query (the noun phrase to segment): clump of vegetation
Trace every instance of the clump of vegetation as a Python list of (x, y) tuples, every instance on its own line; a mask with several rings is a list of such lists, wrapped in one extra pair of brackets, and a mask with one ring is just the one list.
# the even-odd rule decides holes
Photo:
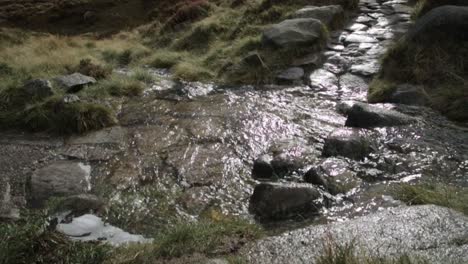
[(406, 254), (396, 257), (379, 256), (367, 253), (365, 250), (359, 248), (356, 242), (354, 241), (340, 244), (334, 241), (325, 241), (322, 253), (317, 258), (315, 263), (320, 264), (429, 264), (429, 262), (419, 258), (415, 257), (411, 257)]
[(437, 205), (451, 208), (468, 215), (468, 190), (462, 187), (458, 187), (440, 184), (421, 184), (417, 185), (403, 184), (398, 186), (395, 192), (396, 198), (410, 205), (434, 204)]
[(19, 264), (42, 263), (87, 264), (90, 263), (102, 263), (109, 255), (111, 251), (111, 247), (96, 243), (88, 243), (72, 242), (63, 235), (53, 230), (49, 230), (46, 218), (42, 213), (30, 212), (24, 218), (15, 223), (0, 222), (0, 264)]
[(462, 0), (416, 0), (416, 3), (414, 7), (413, 11), (411, 15), (411, 18), (415, 20), (419, 18), (431, 10), (437, 7), (445, 5), (458, 5), (462, 6), (466, 5), (466, 1)]
[(10, 113), (12, 119), (7, 118), (8, 123), (13, 124), (17, 127), (22, 127), (28, 130), (35, 131), (47, 131), (61, 134), (84, 133), (88, 131), (99, 129), (112, 125), (116, 123), (115, 114), (108, 108), (99, 104), (83, 102), (73, 102), (69, 103), (65, 102), (63, 97), (57, 96), (49, 99), (43, 102), (36, 103), (27, 107), (22, 111), (16, 114)]
[[(128, 256), (135, 256), (130, 263), (155, 263), (160, 262), (165, 259), (176, 258), (195, 254), (210, 255), (229, 255), (234, 253), (245, 243), (261, 237), (263, 233), (261, 228), (244, 220), (226, 218), (218, 221), (206, 220), (201, 220), (200, 222), (188, 223), (185, 222), (176, 224), (170, 228), (162, 232), (151, 245), (142, 246), (138, 245), (132, 245), (117, 251), (113, 258), (117, 259), (128, 259)], [(231, 257), (232, 260), (241, 261), (239, 258)]]
[(80, 60), (79, 64), (75, 67), (68, 67), (68, 72), (71, 73), (78, 72), (84, 75), (90, 76), (95, 78), (98, 80), (107, 78), (112, 72), (112, 69), (109, 67), (104, 67), (98, 64), (93, 63), (90, 59), (82, 59), (84, 60)]
[(382, 62), (382, 69), (377, 77), (370, 85), (368, 97), (369, 102), (384, 102), (396, 89), (397, 84), (406, 83), (419, 85), (423, 85), (428, 96), (432, 107), (438, 110), (452, 119), (460, 121), (468, 120), (468, 72), (468, 46), (466, 41), (457, 41), (444, 38), (425, 44), (402, 40), (389, 49)]

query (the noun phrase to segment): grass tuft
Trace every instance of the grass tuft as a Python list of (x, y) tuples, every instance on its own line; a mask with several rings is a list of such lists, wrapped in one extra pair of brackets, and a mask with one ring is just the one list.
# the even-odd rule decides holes
[(406, 254), (400, 256), (394, 257), (383, 257), (367, 253), (365, 250), (359, 248), (355, 241), (340, 244), (334, 241), (329, 241), (325, 241), (322, 253), (316, 259), (316, 264), (428, 264), (430, 263), (422, 259), (416, 257), (412, 257)]
[(17, 222), (13, 223), (0, 222), (0, 264), (14, 264), (47, 263), (80, 264), (101, 263), (109, 256), (111, 249), (109, 246), (92, 243), (76, 243), (69, 240), (61, 234), (54, 231), (50, 231), (47, 227), (46, 218), (43, 214), (29, 213), (26, 217)]
[(72, 134), (76, 133), (81, 134), (92, 130), (96, 130), (116, 124), (115, 114), (108, 108), (103, 105), (85, 102), (64, 103), (63, 97), (57, 96), (45, 101), (28, 106), (22, 111), (17, 114), (12, 122), (28, 130), (35, 131), (47, 131), (60, 134)]
[(421, 184), (417, 185), (403, 184), (396, 189), (395, 194), (396, 198), (410, 205), (434, 204), (454, 209), (468, 215), (468, 190), (465, 188), (439, 184)]

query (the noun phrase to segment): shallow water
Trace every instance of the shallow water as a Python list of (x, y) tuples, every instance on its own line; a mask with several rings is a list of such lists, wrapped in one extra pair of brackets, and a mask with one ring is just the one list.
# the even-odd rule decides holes
[[(307, 84), (296, 86), (264, 86), (220, 87), (210, 84), (175, 82), (168, 80), (169, 74), (162, 70), (148, 69), (161, 80), (148, 89), (144, 99), (124, 105), (119, 120), (128, 133), (126, 151), (115, 162), (111, 162), (114, 173), (108, 176), (123, 189), (144, 184), (154, 184), (173, 193), (179, 193), (179, 213), (196, 216), (209, 208), (215, 208), (227, 214), (248, 215), (248, 202), (256, 182), (251, 176), (253, 161), (264, 154), (284, 155), (300, 163), (298, 169), (288, 175), (282, 181), (302, 181), (302, 175), (309, 168), (324, 160), (321, 154), (324, 141), (333, 130), (343, 127), (347, 118), (340, 113), (344, 105), (357, 101), (365, 101), (369, 81), (379, 68), (378, 60), (392, 42), (409, 27), (409, 14), (393, 7), (406, 1), (362, 1), (360, 13), (344, 31), (331, 33), (333, 37), (328, 48), (324, 53), (326, 60), (323, 66), (311, 72)], [(326, 221), (336, 221), (365, 214), (401, 204), (388, 195), (390, 185), (397, 182), (430, 181), (440, 181), (468, 187), (468, 129), (453, 123), (432, 110), (422, 107), (385, 104), (380, 107), (395, 109), (417, 118), (409, 126), (372, 129), (378, 140), (378, 150), (363, 161), (355, 161), (343, 158), (337, 158), (347, 163), (347, 169), (365, 178), (358, 187), (346, 194), (333, 197), (331, 205), (322, 212)], [(125, 175), (114, 175), (118, 170), (125, 170)]]

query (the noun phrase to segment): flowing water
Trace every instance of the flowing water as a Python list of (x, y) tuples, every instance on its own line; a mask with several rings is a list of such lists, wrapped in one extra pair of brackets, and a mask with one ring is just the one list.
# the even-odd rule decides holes
[[(210, 84), (175, 82), (170, 80), (168, 73), (159, 70), (147, 69), (161, 80), (148, 88), (144, 97), (123, 104), (119, 116), (121, 126), (100, 131), (83, 137), (60, 140), (27, 135), (4, 135), (0, 141), (2, 145), (1, 166), (9, 178), (14, 178), (20, 167), (26, 175), (35, 169), (60, 159), (77, 159), (90, 165), (95, 186), (111, 185), (111, 201), (118, 203), (124, 193), (131, 190), (142, 195), (133, 196), (121, 213), (131, 218), (139, 212), (147, 213), (148, 207), (163, 200), (175, 208), (178, 216), (194, 218), (212, 208), (227, 214), (248, 216), (249, 199), (257, 182), (252, 177), (253, 162), (263, 154), (282, 155), (297, 164), (296, 170), (287, 175), (282, 181), (301, 182), (303, 174), (311, 167), (325, 160), (321, 153), (326, 138), (335, 129), (344, 127), (346, 118), (341, 112), (350, 101), (365, 101), (369, 82), (379, 69), (379, 60), (391, 43), (410, 27), (409, 8), (404, 5), (406, 1), (380, 1), (366, 0), (361, 2), (359, 11), (345, 30), (331, 33), (332, 39), (323, 54), (325, 63), (310, 74), (304, 85), (286, 86), (269, 85), (261, 86), (218, 86)], [(401, 204), (390, 196), (389, 187), (395, 182), (425, 180), (468, 186), (468, 129), (445, 118), (432, 110), (422, 107), (385, 104), (383, 108), (392, 108), (415, 117), (416, 121), (407, 126), (372, 129), (378, 141), (378, 149), (362, 162), (339, 157), (330, 160), (332, 174), (347, 170), (360, 177), (358, 186), (347, 193), (333, 197), (331, 203), (322, 210), (320, 221), (338, 221)], [(151, 201), (143, 191), (151, 188), (160, 195)]]

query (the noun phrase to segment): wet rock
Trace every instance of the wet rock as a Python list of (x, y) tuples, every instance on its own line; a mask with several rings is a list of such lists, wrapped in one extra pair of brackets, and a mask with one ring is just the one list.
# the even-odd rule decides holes
[(277, 76), (277, 80), (281, 83), (293, 84), (302, 83), (302, 79), (304, 76), (304, 71), (302, 68), (298, 67), (292, 67), (282, 72)]
[(253, 167), (252, 176), (257, 179), (270, 179), (274, 177), (274, 170), (271, 164), (272, 157), (268, 155), (264, 155), (255, 160)]
[(93, 84), (96, 83), (96, 79), (92, 77), (87, 76), (80, 73), (74, 73), (72, 74), (58, 77), (54, 79), (57, 84), (68, 92), (77, 92), (82, 89), (87, 85)]
[(410, 30), (407, 35), (408, 40), (420, 43), (420, 41), (429, 40), (435, 40), (440, 39), (441, 35), (455, 39), (459, 39), (468, 40), (468, 7), (450, 6), (442, 6), (432, 10), (416, 21), (414, 25)]
[(66, 196), (83, 193), (90, 190), (90, 175), (91, 167), (80, 162), (70, 161), (57, 161), (47, 166), (37, 170), (34, 172), (31, 178), (31, 204), (34, 206), (40, 206), (49, 198), (55, 196)]
[(353, 33), (346, 37), (345, 42), (346, 43), (377, 43), (378, 41), (377, 39), (373, 37), (366, 34), (354, 33)]
[(319, 88), (325, 90), (336, 90), (338, 87), (338, 78), (332, 73), (328, 71), (321, 69), (319, 69), (315, 71), (310, 75), (310, 86), (313, 88)]
[(346, 27), (346, 30), (351, 31), (364, 31), (369, 28), (368, 27), (368, 26), (364, 24), (359, 23), (356, 23), (352, 24), (350, 26)]
[(328, 158), (320, 163), (319, 165), (310, 169), (304, 176), (304, 181), (312, 184), (322, 186), (329, 192), (334, 195), (341, 193), (345, 193), (359, 185), (360, 180), (356, 177), (356, 173), (350, 170), (348, 163), (342, 160), (334, 158)]
[(295, 171), (301, 167), (301, 157), (297, 158), (299, 157), (292, 155), (288, 155), (288, 153), (282, 153), (280, 154), (275, 156), (273, 160), (271, 161), (271, 165), (273, 168), (276, 175), (280, 177), (283, 177)]
[(294, 18), (312, 18), (320, 20), (324, 24), (333, 29), (339, 27), (343, 23), (344, 19), (344, 11), (342, 7), (338, 5), (332, 5), (328, 6), (319, 6), (321, 7), (313, 6), (307, 6), (295, 12), (293, 15)]
[(333, 242), (342, 245), (353, 243), (361, 250), (376, 256), (392, 256), (397, 257), (405, 254), (413, 257), (425, 259), (430, 263), (468, 263), (468, 245), (453, 243), (459, 241), (468, 234), (468, 218), (463, 214), (447, 208), (431, 205), (420, 206), (392, 208), (385, 211), (343, 222), (337, 222), (325, 225), (314, 225), (273, 237), (269, 237), (253, 243), (245, 248), (243, 253), (250, 262), (261, 264), (289, 263), (293, 264), (306, 263), (313, 263), (316, 258), (323, 254), (324, 241), (330, 241), (330, 235)]
[(401, 104), (412, 105), (418, 105), (423, 106), (429, 104), (429, 97), (422, 86), (416, 86), (408, 84), (405, 84), (397, 86), (396, 91), (392, 93), (392, 95), (388, 98), (388, 102)]
[(206, 195), (210, 193), (210, 187), (206, 186), (196, 187), (192, 187), (188, 186), (189, 188), (182, 194), (178, 200), (185, 210), (189, 213), (193, 215), (199, 215), (210, 206), (210, 202), (212, 202), (211, 198)]
[(352, 107), (356, 102), (357, 101), (342, 101), (336, 105), (336, 111), (341, 114), (345, 116), (347, 116), (349, 112)]
[(378, 60), (368, 60), (370, 61), (366, 61), (361, 64), (355, 64), (350, 68), (350, 72), (354, 74), (365, 76), (371, 76), (377, 74), (379, 71), (381, 66)]
[(23, 89), (29, 96), (38, 98), (39, 99), (45, 98), (50, 96), (54, 94), (54, 93), (51, 82), (47, 80), (43, 79), (35, 79), (29, 81), (24, 84)]
[(358, 17), (355, 22), (358, 23), (367, 24), (365, 25), (370, 25), (374, 20), (373, 18), (368, 16), (369, 15), (362, 15)]
[(291, 64), (294, 66), (311, 67), (315, 67), (317, 66), (321, 63), (322, 59), (322, 58), (321, 54), (315, 53), (311, 54), (310, 54), (302, 58), (300, 58), (296, 60)]
[(356, 160), (361, 160), (363, 159), (376, 149), (374, 140), (372, 134), (368, 131), (359, 129), (343, 128), (339, 128), (334, 131), (329, 135), (325, 141), (324, 147), (322, 153), (323, 156), (328, 157), (337, 156), (341, 156)]
[(375, 106), (370, 105), (362, 103), (355, 103), (348, 113), (348, 117), (345, 125), (349, 127), (355, 127), (366, 128), (377, 127), (398, 126), (405, 125), (415, 121), (415, 119), (407, 115), (398, 112), (393, 110), (389, 110)]
[(284, 48), (293, 48), (298, 46), (318, 43), (325, 38), (325, 34), (322, 23), (318, 19), (304, 18), (300, 18), (296, 19), (289, 19), (268, 28), (263, 32), (262, 42), (266, 45), (272, 45)]
[(357, 172), (357, 177), (358, 177), (367, 182), (387, 181), (392, 180), (397, 180), (398, 178), (396, 175), (385, 172), (381, 170), (373, 168), (368, 168), (370, 169), (364, 169)]
[(140, 235), (134, 235), (124, 231), (121, 229), (108, 224), (105, 224), (102, 219), (94, 215), (86, 214), (82, 216), (74, 218), (71, 223), (60, 223), (57, 227), (58, 231), (70, 237), (70, 239), (80, 241), (102, 241), (114, 246), (119, 246), (131, 243), (148, 243), (152, 242), (152, 239), (146, 239)]
[(309, 214), (316, 213), (321, 205), (316, 200), (321, 196), (319, 191), (312, 185), (306, 184), (293, 184), (271, 183), (261, 183), (255, 187), (254, 192), (250, 199), (250, 211), (261, 219), (267, 220), (282, 219), (301, 214)]
[(119, 145), (126, 141), (125, 140), (127, 133), (126, 129), (122, 127), (118, 126), (107, 128), (94, 132), (89, 133), (85, 135), (79, 136), (73, 136), (67, 140), (66, 144), (73, 144), (71, 145), (80, 144), (115, 144)]
[(340, 85), (340, 88), (346, 93), (353, 93), (351, 94), (359, 93), (364, 94), (366, 93), (368, 89), (368, 85), (366, 81), (361, 77), (353, 74), (348, 73), (341, 76), (339, 81)]
[(95, 195), (91, 194), (80, 194), (76, 195), (69, 196), (59, 201), (55, 208), (55, 212), (66, 212), (70, 210), (73, 215), (78, 216), (88, 213), (97, 211), (103, 208), (104, 204), (103, 200)]
[(336, 75), (341, 74), (347, 71), (350, 65), (350, 60), (342, 56), (338, 55), (335, 55), (328, 58), (323, 66), (323, 68), (330, 72), (331, 72)]

